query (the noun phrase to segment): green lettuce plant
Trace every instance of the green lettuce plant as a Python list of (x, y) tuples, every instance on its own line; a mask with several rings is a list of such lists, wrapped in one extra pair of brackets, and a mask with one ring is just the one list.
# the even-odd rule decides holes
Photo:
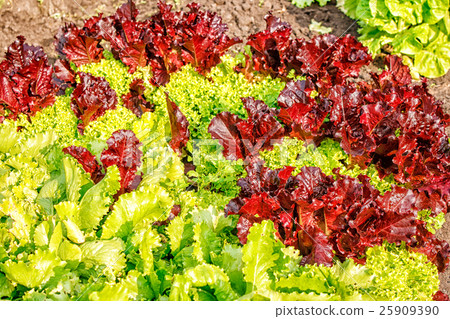
[(291, 0), (292, 3), (296, 6), (300, 8), (304, 8), (310, 6), (313, 2), (317, 3), (321, 6), (325, 6), (330, 0)]
[(378, 53), (384, 48), (389, 52), (403, 55), (405, 63), (409, 66), (416, 77), (420, 74), (426, 77), (433, 78), (444, 75), (450, 68), (450, 23), (449, 10), (450, 6), (448, 0), (365, 0), (361, 1), (349, 0), (339, 0), (338, 5), (344, 13), (353, 19), (357, 20), (360, 27), (360, 41), (369, 48), (372, 53)]

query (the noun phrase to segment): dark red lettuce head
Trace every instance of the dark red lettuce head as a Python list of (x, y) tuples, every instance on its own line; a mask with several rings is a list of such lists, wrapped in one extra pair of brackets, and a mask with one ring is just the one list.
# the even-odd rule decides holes
[(145, 91), (145, 87), (142, 79), (135, 79), (130, 85), (130, 92), (127, 94), (122, 96), (123, 106), (127, 108), (133, 112), (136, 116), (140, 118), (145, 112), (154, 112), (154, 105), (153, 105), (145, 99), (144, 93)]
[(315, 85), (309, 80), (301, 80), (303, 81), (288, 82), (278, 98), (278, 104), (282, 108), (278, 116), (290, 129), (290, 136), (298, 138), (310, 142), (315, 138), (323, 134), (321, 127), (329, 113), (331, 109), (331, 102), (327, 99), (315, 99), (310, 96), (316, 89)]
[(249, 36), (247, 43), (251, 48), (253, 69), (256, 71), (266, 75), (278, 76), (285, 77), (289, 71), (285, 62), (285, 56), (290, 46), (290, 37), (292, 30), (290, 25), (284, 22), (270, 13), (265, 16), (266, 24), (266, 29), (258, 33)]
[(201, 74), (205, 75), (213, 67), (221, 62), (220, 57), (232, 46), (243, 41), (237, 38), (230, 39), (226, 34), (228, 28), (226, 24), (222, 23), (222, 18), (215, 13), (207, 11), (201, 11), (199, 4), (192, 3), (187, 6), (191, 10), (183, 16), (181, 23), (181, 30), (177, 30), (178, 34), (182, 34), (183, 38), (183, 44), (181, 50), (181, 55), (185, 63), (190, 63)]
[(77, 117), (81, 122), (78, 127), (81, 133), (84, 129), (91, 121), (92, 121), (105, 114), (106, 110), (115, 109), (117, 105), (117, 98), (116, 93), (110, 86), (106, 79), (94, 76), (83, 72), (79, 72), (80, 82), (72, 93), (71, 100), (71, 108)]
[(69, 61), (64, 59), (58, 59), (54, 65), (54, 76), (53, 80), (55, 84), (59, 89), (58, 94), (63, 95), (66, 89), (70, 87), (75, 87), (76, 83), (76, 75), (75, 71), (71, 67)]
[(149, 59), (149, 63), (152, 67), (153, 75), (153, 83), (158, 86), (167, 84), (169, 78), (169, 74), (175, 72), (188, 63), (192, 64), (199, 73), (204, 75), (210, 71), (212, 67), (220, 63), (220, 57), (233, 45), (242, 41), (236, 38), (230, 39), (226, 34), (228, 27), (222, 23), (222, 19), (215, 13), (207, 11), (201, 11), (199, 5), (194, 3), (188, 5), (190, 12), (171, 12), (172, 6), (166, 4), (162, 1), (158, 1), (159, 13), (151, 17), (149, 25), (148, 43), (146, 48)]
[(74, 63), (77, 67), (86, 64), (97, 62), (103, 58), (103, 49), (100, 45), (100, 40), (87, 35), (85, 30), (78, 28), (74, 23), (69, 23), (59, 29), (54, 42), (56, 50), (60, 55), (61, 57), (65, 58)]
[(222, 112), (212, 119), (208, 131), (215, 140), (216, 138), (224, 148), (223, 153), (226, 158), (232, 160), (243, 159), (248, 161), (253, 157), (258, 156), (260, 150), (271, 149), (275, 143), (278, 143), (285, 134), (284, 129), (276, 118), (278, 111), (270, 108), (263, 102), (250, 97), (242, 99), (243, 103), (248, 115), (248, 120), (243, 120), (235, 115), (228, 112)]
[[(370, 63), (371, 59), (367, 49), (353, 37), (349, 35), (340, 38), (329, 34), (314, 37), (311, 41), (300, 39), (290, 40), (291, 26), (270, 14), (265, 17), (267, 26), (264, 31), (251, 35), (247, 43), (251, 49), (252, 56), (247, 58), (245, 67), (237, 67), (238, 70), (247, 73), (256, 71), (264, 75), (269, 75), (287, 80), (291, 70), (298, 76), (305, 76), (313, 80), (321, 91), (326, 92), (333, 86), (344, 84), (346, 79), (350, 77), (357, 77), (361, 67)], [(249, 79), (253, 76), (245, 74)]]
[(137, 170), (141, 165), (142, 151), (138, 148), (142, 145), (138, 140), (133, 131), (129, 130), (120, 130), (113, 133), (111, 137), (106, 141), (108, 145), (108, 149), (105, 149), (102, 153), (100, 159), (103, 165), (106, 169), (114, 164), (118, 166), (121, 178), (120, 182), (121, 184), (121, 189), (118, 193), (119, 195), (126, 192), (130, 192), (137, 188), (142, 179), (142, 175), (138, 175)]
[[(198, 72), (205, 75), (211, 68), (220, 63), (220, 57), (233, 45), (240, 42), (238, 38), (230, 39), (226, 34), (228, 29), (217, 14), (207, 11), (201, 11), (200, 6), (194, 3), (188, 5), (190, 12), (172, 12), (172, 6), (166, 4), (162, 1), (158, 1), (159, 12), (146, 21), (136, 21), (138, 12), (134, 3), (130, 1), (118, 9), (114, 15), (107, 17), (98, 16), (87, 20), (82, 31), (76, 35), (85, 42), (89, 39), (93, 40), (92, 47), (96, 46), (101, 39), (110, 42), (111, 48), (115, 58), (119, 59), (130, 67), (128, 72), (132, 73), (139, 67), (151, 66), (153, 75), (152, 82), (155, 86), (165, 85), (169, 80), (169, 74), (175, 72), (187, 64), (192, 64)], [(63, 47), (67, 41), (65, 37), (59, 35), (59, 47)], [(62, 34), (70, 33), (74, 26), (68, 26)], [(88, 48), (87, 52), (96, 51)]]
[(20, 36), (9, 46), (4, 59), (0, 64), (0, 119), (2, 122), (5, 117), (13, 119), (17, 119), (19, 114), (26, 114), (29, 118), (44, 108), (54, 103), (56, 90), (52, 80), (53, 72), (53, 68), (49, 65), (47, 57), (41, 47), (37, 47), (26, 45), (24, 37)]
[(138, 148), (142, 145), (138, 140), (133, 131), (129, 130), (120, 130), (113, 133), (111, 137), (106, 141), (108, 148), (102, 151), (100, 158), (101, 162), (100, 164), (94, 155), (90, 151), (83, 147), (70, 146), (62, 150), (63, 152), (72, 156), (77, 160), (86, 172), (90, 174), (93, 182), (96, 183), (100, 182), (104, 177), (108, 167), (115, 165), (118, 167), (120, 174), (120, 180), (121, 188), (115, 196), (116, 198), (122, 194), (135, 190), (139, 185), (142, 179), (142, 174), (136, 174), (141, 165), (142, 151)]

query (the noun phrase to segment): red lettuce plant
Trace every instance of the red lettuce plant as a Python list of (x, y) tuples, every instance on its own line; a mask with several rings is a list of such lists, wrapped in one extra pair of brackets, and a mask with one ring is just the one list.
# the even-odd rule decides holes
[(74, 23), (70, 23), (60, 28), (60, 29), (55, 37), (55, 42), (54, 42), (56, 50), (63, 58), (66, 58), (77, 66), (81, 66), (81, 65), (100, 61), (103, 57), (103, 47), (100, 46), (100, 40), (87, 35), (87, 31), (79, 28)]
[(272, 148), (274, 142), (282, 138), (285, 134), (284, 129), (276, 118), (278, 111), (270, 108), (263, 102), (250, 97), (242, 99), (243, 103), (248, 115), (248, 120), (241, 120), (237, 115), (226, 112), (222, 112), (212, 119), (211, 123), (208, 130), (212, 137), (218, 140), (220, 144), (224, 147), (223, 153), (225, 158), (234, 160), (241, 159), (248, 160), (253, 157), (258, 156), (260, 150)]
[(9, 46), (4, 60), (0, 64), (0, 123), (6, 118), (17, 119), (19, 114), (26, 114), (28, 118), (44, 108), (52, 104), (55, 100), (55, 87), (52, 80), (53, 72), (53, 68), (49, 65), (47, 57), (41, 47), (36, 47), (25, 44), (25, 37), (19, 36), (16, 41)]
[[(388, 56), (385, 62), (388, 68), (380, 74), (372, 74), (373, 82), (352, 82), (336, 85), (325, 91), (321, 90), (313, 81), (308, 80), (289, 82), (279, 96), (278, 101), (281, 110), (278, 117), (286, 126), (286, 131), (292, 136), (317, 144), (325, 137), (330, 137), (340, 141), (342, 147), (351, 157), (352, 162), (364, 167), (370, 163), (375, 164), (382, 176), (393, 174), (396, 180), (413, 188), (429, 187), (429, 185), (440, 184), (443, 195), (448, 197), (448, 187), (450, 172), (450, 146), (445, 130), (450, 123), (450, 117), (443, 112), (440, 102), (435, 100), (429, 93), (425, 83), (412, 85), (408, 67), (402, 65), (400, 57)], [(430, 190), (438, 192), (438, 188), (431, 186)]]
[(71, 108), (77, 117), (81, 122), (78, 126), (79, 131), (82, 133), (85, 127), (92, 121), (105, 114), (106, 110), (115, 109), (117, 105), (117, 98), (116, 93), (110, 86), (106, 79), (94, 76), (83, 72), (78, 73), (81, 82), (77, 84), (71, 96)]
[(113, 133), (111, 137), (107, 140), (108, 148), (101, 153), (100, 159), (101, 163), (98, 162), (95, 157), (90, 151), (83, 147), (71, 146), (63, 149), (64, 152), (74, 157), (82, 166), (85, 171), (90, 174), (94, 183), (98, 183), (105, 175), (107, 168), (113, 165), (117, 166), (119, 170), (121, 179), (120, 180), (121, 188), (115, 197), (117, 197), (124, 193), (133, 191), (137, 188), (142, 179), (142, 175), (136, 174), (138, 169), (141, 164), (142, 152), (139, 148), (141, 144), (132, 130), (120, 130)]
[(168, 82), (169, 74), (176, 71), (181, 67), (189, 63), (193, 65), (199, 73), (205, 74), (214, 66), (220, 63), (220, 58), (232, 45), (242, 42), (237, 38), (230, 39), (226, 34), (228, 27), (222, 23), (222, 19), (215, 13), (200, 10), (200, 6), (194, 2), (188, 5), (190, 11), (185, 13), (181, 12), (171, 12), (172, 7), (159, 0), (158, 4), (160, 12), (154, 16), (150, 18), (151, 41), (147, 47), (148, 54), (154, 75), (153, 80), (156, 85), (162, 85)]
[(148, 112), (154, 112), (154, 105), (153, 105), (145, 99), (144, 93), (145, 91), (145, 87), (142, 79), (135, 79), (130, 85), (130, 92), (127, 94), (122, 96), (123, 106), (127, 108), (133, 112), (138, 118), (142, 117), (143, 113)]

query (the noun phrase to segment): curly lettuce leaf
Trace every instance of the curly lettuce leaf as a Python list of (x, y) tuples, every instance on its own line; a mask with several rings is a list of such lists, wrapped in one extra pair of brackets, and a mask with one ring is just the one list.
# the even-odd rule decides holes
[(168, 193), (162, 188), (158, 186), (145, 187), (131, 193), (121, 195), (115, 204), (112, 212), (107, 218), (103, 227), (102, 238), (107, 239), (113, 237), (125, 237), (131, 234), (132, 231), (146, 227), (150, 227), (153, 222), (164, 220), (166, 219), (173, 205), (173, 202)]
[(55, 252), (37, 250), (34, 255), (29, 255), (27, 261), (19, 260), (21, 261), (16, 262), (9, 260), (0, 265), (0, 268), (11, 281), (16, 282), (28, 288), (36, 288), (41, 286), (47, 282), (54, 274), (55, 268), (64, 266), (65, 262), (62, 261), (57, 257)]
[[(374, 285), (368, 291), (383, 300), (399, 301), (406, 300), (410, 301), (419, 300), (432, 300), (432, 297), (439, 288), (439, 281), (437, 267), (427, 260), (426, 256), (419, 253), (409, 252), (404, 246), (398, 247), (391, 244), (382, 245), (367, 249), (367, 260), (366, 267), (374, 274)], [(395, 270), (395, 276), (392, 275), (392, 270)]]
[(126, 260), (124, 252), (125, 248), (124, 242), (118, 238), (114, 238), (109, 240), (100, 240), (90, 241), (83, 244), (80, 247), (82, 255), (81, 260), (86, 266), (88, 268), (96, 268), (100, 266), (106, 266), (104, 273), (116, 274), (126, 267)]
[(110, 205), (114, 202), (113, 197), (120, 188), (120, 172), (116, 165), (109, 167), (109, 168), (104, 178), (97, 184), (91, 187), (84, 195), (79, 204), (80, 229), (91, 230), (97, 227), (100, 221), (109, 210)]
[[(218, 267), (206, 264), (204, 265), (199, 265), (194, 268), (187, 270), (184, 275), (176, 275), (170, 293), (169, 299), (173, 301), (204, 300), (216, 300), (220, 301), (227, 300), (234, 300), (237, 298), (237, 294), (233, 290), (230, 285), (228, 276)], [(213, 294), (212, 294), (200, 288), (207, 286), (214, 290)], [(199, 288), (196, 290), (192, 288)]]

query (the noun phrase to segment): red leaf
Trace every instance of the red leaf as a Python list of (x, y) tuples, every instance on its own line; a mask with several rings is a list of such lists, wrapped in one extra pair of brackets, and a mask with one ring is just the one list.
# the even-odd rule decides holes
[(115, 14), (116, 17), (121, 20), (135, 20), (139, 13), (133, 0), (128, 0), (126, 3), (122, 4), (122, 6), (118, 8)]
[(234, 115), (227, 112), (223, 112), (219, 114), (212, 120), (208, 130), (212, 137), (217, 139), (224, 148), (223, 154), (228, 159), (244, 159), (248, 161), (253, 157), (258, 155), (260, 150), (272, 148), (274, 143), (279, 142), (284, 135), (284, 129), (275, 117), (277, 113), (276, 110), (268, 108), (263, 102), (250, 98), (242, 98), (243, 102), (248, 114), (248, 120), (243, 120)]
[(127, 94), (122, 96), (123, 106), (127, 108), (133, 112), (136, 116), (140, 118), (144, 112), (154, 112), (154, 106), (149, 102), (145, 98), (144, 94), (145, 88), (144, 83), (142, 79), (135, 79), (130, 85), (130, 92)]
[(290, 37), (292, 30), (290, 25), (283, 22), (278, 18), (269, 13), (269, 14), (265, 16), (266, 24), (266, 30), (249, 36), (247, 43), (251, 47), (253, 67), (255, 71), (258, 71), (264, 74), (270, 74), (274, 76), (278, 75), (283, 76), (287, 75), (288, 71), (285, 64), (284, 56), (289, 49), (290, 43)]
[(224, 148), (223, 153), (224, 157), (230, 160), (237, 160), (245, 157), (242, 153), (242, 145), (237, 127), (233, 124), (240, 121), (238, 116), (229, 112), (222, 112), (214, 117), (211, 122), (209, 126), (208, 132), (211, 134), (212, 138), (217, 139)]
[(179, 109), (175, 102), (171, 101), (167, 92), (166, 91), (166, 96), (167, 108), (169, 116), (171, 127), (172, 138), (169, 144), (175, 152), (181, 155), (183, 149), (186, 145), (189, 140), (190, 135), (189, 128), (189, 123), (185, 116)]
[(81, 82), (76, 87), (72, 94), (71, 107), (77, 118), (83, 122), (79, 126), (81, 133), (87, 125), (92, 121), (105, 114), (106, 110), (115, 109), (117, 104), (117, 97), (115, 91), (111, 89), (109, 83), (103, 78), (95, 77), (86, 73), (80, 72), (79, 74)]
[(55, 62), (54, 67), (54, 82), (58, 88), (59, 88), (61, 93), (64, 94), (65, 89), (76, 85), (75, 74), (75, 73), (70, 66), (70, 63), (66, 60), (59, 59)]
[(97, 162), (96, 157), (85, 148), (81, 147), (71, 146), (63, 149), (63, 152), (72, 156), (82, 165), (84, 170), (91, 175), (91, 179), (96, 183), (100, 182), (105, 175), (102, 171), (106, 172), (108, 167), (115, 165), (118, 167), (120, 174), (120, 180), (121, 188), (115, 196), (116, 198), (124, 193), (134, 191), (138, 186), (142, 179), (142, 175), (137, 175), (137, 170), (141, 164), (142, 152), (139, 148), (142, 145), (136, 137), (133, 131), (129, 130), (120, 130), (113, 133), (111, 137), (106, 142), (109, 148), (102, 151), (100, 159), (102, 164)]
[(138, 169), (141, 164), (142, 152), (139, 148), (142, 145), (136, 137), (133, 131), (129, 130), (120, 130), (113, 133), (111, 137), (107, 140), (108, 148), (102, 152), (100, 159), (105, 168), (109, 167), (113, 165), (117, 165), (121, 178), (120, 182), (121, 184), (121, 189), (118, 193), (119, 195), (136, 189), (141, 181), (143, 176), (136, 174)]
[(436, 292), (433, 296), (433, 300), (436, 301), (448, 301), (450, 300), (449, 296), (440, 290)]
[(18, 102), (16, 96), (13, 91), (13, 84), (12, 80), (8, 77), (0, 70), (0, 115), (4, 115), (6, 110), (10, 111), (11, 115), (8, 116), (16, 119), (21, 107)]
[(126, 21), (121, 24), (121, 28), (118, 34), (119, 34), (120, 40), (116, 37), (116, 41), (112, 42), (113, 51), (126, 65), (130, 66), (129, 72), (134, 73), (137, 67), (145, 67), (148, 63), (148, 58), (146, 52), (146, 42), (143, 38), (148, 26), (147, 23), (131, 21)]
[(82, 65), (100, 61), (103, 57), (103, 49), (100, 45), (100, 40), (87, 36), (85, 31), (78, 28), (75, 24), (71, 23), (60, 28), (57, 35), (55, 37), (55, 44), (56, 50), (61, 56), (66, 57), (78, 67)]
[(70, 155), (76, 159), (82, 166), (85, 171), (91, 175), (91, 178), (94, 183), (98, 183), (104, 177), (104, 173), (102, 171), (102, 166), (97, 162), (96, 158), (90, 151), (83, 147), (73, 146), (68, 147), (64, 148), (63, 152)]
[(221, 62), (220, 58), (232, 45), (243, 42), (237, 38), (231, 39), (225, 34), (228, 29), (227, 25), (222, 23), (222, 18), (215, 13), (207, 11), (200, 11), (200, 6), (194, 2), (188, 5), (190, 11), (184, 15), (180, 22), (182, 29), (177, 31), (182, 34), (184, 43), (181, 49), (181, 55), (186, 63), (191, 63), (199, 73), (206, 74), (214, 66)]
[(5, 109), (9, 111), (8, 118), (16, 119), (20, 113), (25, 114), (29, 117), (35, 115), (37, 112), (50, 105), (55, 101), (55, 88), (52, 81), (53, 71), (52, 67), (48, 63), (47, 57), (41, 48), (27, 45), (24, 37), (19, 36), (16, 41), (11, 44), (6, 53), (6, 59), (0, 63), (0, 115), (5, 115)]
[(307, 80), (306, 81), (288, 82), (278, 98), (278, 103), (282, 109), (278, 117), (287, 125), (290, 125), (292, 130), (291, 135), (309, 142), (312, 140), (315, 135), (321, 135), (322, 131), (319, 130), (330, 111), (330, 104), (326, 101), (322, 101), (319, 103), (314, 99), (310, 97), (311, 93), (315, 90), (315, 87), (311, 81)]
[(291, 27), (270, 14), (266, 18), (266, 30), (250, 36), (247, 43), (251, 48), (252, 56), (250, 61), (248, 56), (245, 68), (238, 67), (238, 70), (248, 72), (253, 69), (265, 75), (277, 76), (286, 79), (289, 73), (294, 70), (296, 75), (303, 76), (314, 80), (318, 88), (325, 93), (335, 84), (344, 84), (347, 77), (357, 77), (361, 67), (370, 63), (371, 58), (367, 51), (355, 38), (349, 35), (339, 38), (332, 35), (325, 35), (314, 37), (310, 42), (303, 39), (290, 40)]
[(147, 50), (154, 75), (153, 82), (156, 85), (163, 85), (167, 83), (169, 78), (169, 74), (178, 70), (183, 66), (189, 63), (193, 65), (200, 74), (206, 74), (211, 68), (220, 63), (220, 58), (230, 46), (240, 42), (239, 38), (230, 39), (226, 34), (228, 28), (217, 14), (209, 12), (199, 11), (200, 6), (195, 3), (188, 5), (190, 12), (171, 12), (172, 6), (160, 1), (158, 3), (159, 13), (151, 17), (149, 25), (149, 43), (147, 43)]
[(165, 85), (169, 80), (169, 74), (178, 70), (190, 62), (200, 74), (206, 74), (213, 67), (221, 62), (220, 58), (230, 46), (240, 42), (238, 38), (230, 39), (226, 34), (228, 28), (215, 13), (200, 11), (197, 4), (188, 5), (190, 12), (171, 12), (172, 6), (166, 5), (163, 1), (158, 1), (159, 12), (146, 21), (135, 21), (138, 13), (133, 2), (130, 1), (117, 10), (115, 14), (106, 18), (98, 17), (92, 18), (86, 22), (82, 32), (78, 37), (84, 36), (95, 41), (104, 40), (110, 42), (114, 56), (130, 67), (129, 72), (133, 73), (137, 67), (151, 66), (153, 74), (152, 83), (156, 85)]
[(327, 237), (321, 229), (317, 227), (308, 227), (299, 232), (300, 250), (303, 256), (301, 263), (302, 265), (309, 264), (313, 264), (324, 265), (330, 267), (333, 265), (333, 257), (334, 255), (332, 246), (329, 242)]

